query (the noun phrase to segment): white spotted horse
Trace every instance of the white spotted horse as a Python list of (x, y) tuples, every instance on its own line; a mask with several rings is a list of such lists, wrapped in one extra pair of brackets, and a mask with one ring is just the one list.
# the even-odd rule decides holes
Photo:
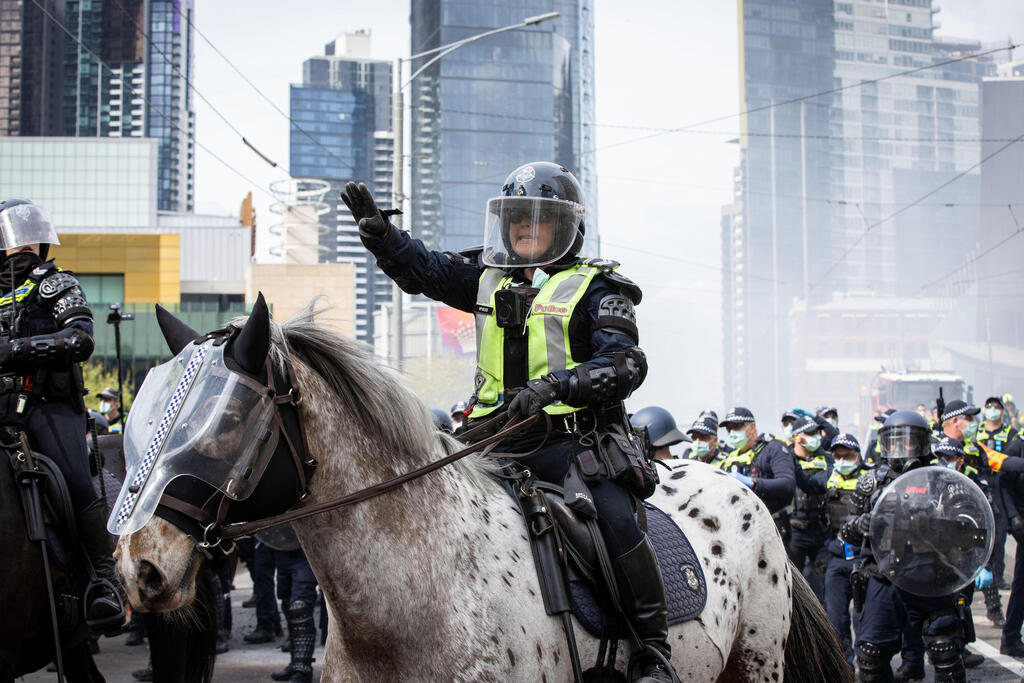
[[(386, 680), (565, 681), (574, 678), (561, 622), (546, 615), (522, 515), (493, 476), (495, 468), (487, 458), (471, 456), (373, 496), (363, 492), (448, 455), (463, 445), (435, 431), (429, 412), (397, 375), (358, 344), (315, 325), (313, 304), (282, 326), (272, 322), (260, 297), (249, 319), (235, 321), (224, 355), (263, 387), (270, 373), (300, 399), (277, 405), (297, 411), (303, 443), (278, 438), (267, 472), (278, 462), (316, 464), (308, 479), (309, 494), (296, 504), (300, 512), (341, 496), (360, 503), (294, 519), (294, 527), (328, 601), (330, 622), (322, 673), (322, 681), (373, 681)], [(671, 626), (672, 663), (681, 680), (732, 681), (844, 681), (853, 678), (825, 615), (804, 581), (791, 568), (771, 514), (749, 489), (715, 469), (694, 461), (668, 474), (651, 500), (685, 532), (707, 576), (707, 603), (700, 617)], [(121, 537), (115, 555), (133, 604), (171, 610), (192, 599), (197, 547), (214, 545), (231, 536), (234, 502), (227, 495), (211, 495), (195, 516), (211, 520), (199, 536), (184, 523), (161, 513), (128, 525), (135, 530)], [(187, 355), (210, 341), (162, 311), (160, 324), (173, 353)], [(578, 629), (579, 654), (584, 662), (597, 660), (599, 641)], [(263, 495), (260, 485), (244, 503), (268, 516), (279, 513), (280, 501), (253, 502)]]

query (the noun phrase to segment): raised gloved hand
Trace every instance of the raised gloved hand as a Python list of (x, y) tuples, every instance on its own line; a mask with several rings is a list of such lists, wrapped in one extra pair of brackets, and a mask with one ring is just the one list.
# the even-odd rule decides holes
[(983, 568), (976, 577), (975, 582), (976, 589), (982, 590), (991, 586), (993, 582), (993, 572), (987, 568)]
[(540, 412), (546, 406), (551, 404), (558, 396), (558, 385), (546, 379), (535, 379), (527, 381), (527, 386), (521, 390), (511, 399), (508, 409), (509, 416), (513, 418), (519, 416), (528, 417)]
[(389, 223), (381, 214), (370, 192), (364, 183), (357, 183), (349, 181), (340, 195), (343, 201), (349, 209), (358, 226), (361, 237), (367, 237), (379, 239), (385, 236), (389, 228)]
[(742, 474), (738, 472), (730, 472), (729, 474), (734, 478), (745, 485), (749, 488), (753, 488), (753, 479), (750, 477)]
[(1018, 544), (1024, 544), (1024, 518), (1018, 515), (1009, 520), (1009, 530), (1012, 535)]

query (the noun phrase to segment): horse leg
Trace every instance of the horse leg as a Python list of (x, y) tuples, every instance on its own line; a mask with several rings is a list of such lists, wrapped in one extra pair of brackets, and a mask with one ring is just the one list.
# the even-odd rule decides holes
[(63, 656), (64, 667), (69, 683), (105, 683), (105, 679), (99, 670), (88, 647), (88, 641), (85, 640), (64, 651)]

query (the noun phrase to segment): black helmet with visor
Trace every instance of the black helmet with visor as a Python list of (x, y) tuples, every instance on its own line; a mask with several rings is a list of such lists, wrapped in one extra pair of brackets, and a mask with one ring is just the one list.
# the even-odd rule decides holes
[(927, 463), (931, 456), (931, 433), (927, 421), (915, 411), (901, 410), (893, 413), (887, 418), (878, 433), (879, 445), (882, 457), (894, 472), (901, 473), (911, 469), (916, 466)]
[(576, 256), (582, 247), (585, 230), (583, 193), (579, 182), (569, 170), (562, 166), (548, 162), (533, 162), (519, 167), (508, 176), (501, 189), (501, 196), (488, 200), (485, 227), (483, 260), (485, 264), (500, 267), (532, 267), (545, 265)]

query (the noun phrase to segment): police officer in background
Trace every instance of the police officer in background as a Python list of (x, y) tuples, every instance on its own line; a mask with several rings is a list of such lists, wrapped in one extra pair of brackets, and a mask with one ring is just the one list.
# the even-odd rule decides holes
[(767, 506), (786, 537), (789, 526), (789, 515), (795, 490), (794, 458), (783, 442), (768, 434), (759, 434), (753, 413), (745, 407), (736, 407), (730, 411), (722, 421), (722, 425), (727, 431), (726, 440), (733, 449), (720, 466), (723, 470), (752, 489)]
[[(866, 682), (894, 680), (889, 661), (900, 649), (902, 632), (909, 621), (920, 621), (922, 634), (938, 683), (957, 683), (967, 680), (961, 652), (964, 644), (964, 631), (953, 595), (934, 597), (921, 597), (897, 588), (878, 572), (867, 537), (873, 508), (884, 489), (902, 473), (926, 465), (931, 461), (931, 432), (926, 420), (913, 411), (896, 411), (888, 417), (878, 433), (882, 462), (877, 468), (860, 476), (852, 497), (854, 518), (843, 523), (838, 540), (856, 546), (863, 546), (862, 557), (851, 577), (855, 607), (861, 605), (856, 644), (856, 658), (859, 668), (859, 680)], [(917, 679), (916, 672), (905, 672), (904, 680)]]
[[(515, 169), (500, 188), (498, 197), (487, 201), (483, 249), (459, 254), (434, 252), (393, 226), (363, 184), (348, 183), (342, 197), (358, 224), (362, 242), (376, 256), (378, 266), (408, 294), (421, 294), (477, 316), (477, 367), (471, 422), (506, 411), (513, 418), (546, 412), (556, 430), (548, 436), (543, 420), (531, 431), (513, 436), (499, 447), (500, 451), (525, 454), (519, 461), (543, 481), (562, 482), (570, 472), (581, 471), (577, 461), (591, 452), (580, 440), (590, 443), (631, 429), (622, 403), (645, 379), (648, 363), (639, 347), (634, 307), (641, 299), (640, 287), (615, 272), (617, 262), (578, 258), (585, 234), (584, 203), (581, 186), (569, 170), (555, 163), (536, 162)], [(671, 681), (666, 604), (662, 577), (653, 547), (634, 516), (636, 495), (650, 495), (646, 482), (626, 482), (633, 469), (628, 465), (614, 481), (611, 472), (596, 473), (586, 481), (596, 510), (597, 522), (610, 553), (624, 613), (645, 647), (637, 660), (643, 683)], [(643, 459), (645, 454), (620, 451), (621, 456)]]
[(99, 406), (99, 413), (104, 416), (109, 426), (109, 433), (122, 433), (123, 430), (121, 408), (121, 392), (115, 388), (107, 387), (95, 395), (100, 399)]
[(1014, 536), (1017, 546), (1013, 575), (1001, 640), (1000, 653), (1024, 659), (1024, 643), (1022, 639), (1021, 629), (1024, 624), (1024, 440), (1019, 435), (1007, 447), (1006, 451), (1001, 453), (994, 451), (987, 454), (988, 466), (1001, 477), (1001, 485), (1010, 496), (1012, 504), (1008, 512), (1008, 520), (1009, 533)]
[(50, 244), (60, 244), (47, 210), (30, 202), (16, 199), (0, 203), (0, 327), (0, 414), (3, 422), (25, 430), (32, 448), (56, 461), (64, 475), (76, 518), (80, 541), (98, 577), (107, 580), (90, 586), (85, 612), (88, 623), (100, 633), (118, 633), (124, 618), (124, 609), (113, 572), (113, 538), (106, 530), (107, 509), (105, 499), (98, 497), (91, 480), (86, 440), (86, 410), (83, 400), (84, 388), (80, 363), (89, 358), (94, 348), (92, 314), (79, 283), (69, 271), (62, 271), (47, 257)]
[(673, 459), (669, 447), (688, 440), (687, 436), (678, 430), (675, 419), (669, 411), (659, 406), (648, 406), (639, 410), (630, 417), (630, 423), (635, 430), (644, 430), (649, 451), (648, 456), (655, 460), (665, 461)]
[(782, 436), (781, 440), (787, 445), (792, 445), (792, 437), (793, 423), (801, 416), (792, 410), (788, 410), (783, 413), (780, 421), (782, 426)]
[(839, 540), (838, 535), (842, 525), (851, 518), (852, 497), (859, 477), (867, 471), (862, 465), (859, 441), (851, 434), (841, 433), (832, 440), (833, 466), (826, 483), (825, 501), (828, 520), (829, 534), (825, 547), (829, 555), (824, 580), (824, 604), (830, 620), (838, 635), (848, 661), (854, 665), (850, 611), (852, 596), (850, 577), (854, 561), (859, 558), (859, 548)]
[(825, 543), (827, 536), (827, 524), (825, 506), (826, 485), (831, 473), (831, 457), (822, 445), (823, 439), (823, 430), (815, 420), (801, 416), (793, 425), (793, 444), (790, 448), (797, 464), (794, 469), (796, 486), (793, 512), (791, 518), (791, 535), (786, 545), (788, 555), (794, 566), (799, 569), (820, 600), (824, 602), (824, 574), (827, 558)]
[(451, 420), (451, 426), (454, 434), (459, 434), (463, 429), (466, 416), (466, 411), (467, 407), (465, 403), (461, 401), (454, 404), (449, 411)]
[[(1005, 410), (1002, 400), (995, 395), (986, 399), (982, 415), (984, 419), (975, 436), (975, 442), (984, 455), (983, 461), (987, 462), (987, 454), (992, 453), (1005, 453), (1019, 433), (1010, 424), (1003, 424), (1003, 417)], [(991, 473), (986, 477), (997, 502), (1001, 502), (1001, 514), (996, 517), (996, 529), (994, 541), (992, 566), (997, 590), (1008, 588), (1005, 578), (1005, 544), (1008, 532), (1010, 514), (1014, 509), (1012, 494), (1007, 487), (1002, 486), (1002, 477), (997, 473)]]
[(692, 442), (688, 451), (684, 456), (689, 459), (695, 459), (717, 467), (721, 465), (730, 452), (720, 444), (718, 436), (719, 428), (716, 412), (712, 411), (705, 411), (700, 414), (687, 431), (687, 435), (691, 438)]

